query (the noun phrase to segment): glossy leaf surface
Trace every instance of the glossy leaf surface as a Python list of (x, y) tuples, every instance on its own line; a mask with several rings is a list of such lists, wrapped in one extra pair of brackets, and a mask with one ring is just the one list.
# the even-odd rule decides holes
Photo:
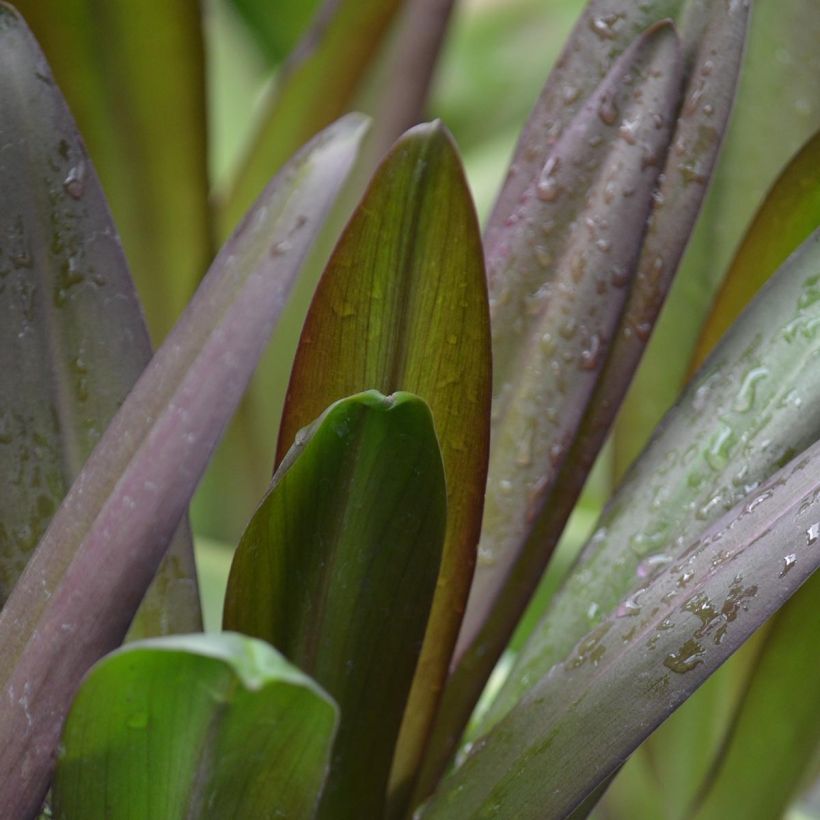
[(205, 68), (199, 0), (133, 0), (99, 3), (94, 0), (19, 0), (16, 5), (28, 21), (42, 46), (81, 129), (108, 196), (154, 339), (160, 341), (178, 318), (212, 258), (208, 197)]
[(488, 452), (490, 387), (489, 323), (483, 261), (477, 223), (464, 175), (453, 142), (443, 127), (435, 123), (410, 129), (396, 144), (376, 174), (362, 202), (340, 240), (319, 285), (302, 334), (291, 378), (280, 434), (279, 458), (299, 430), (334, 400), (371, 386), (385, 393), (406, 389), (422, 397), (431, 407), (442, 452), (448, 488), (448, 530), (439, 585), (399, 747), (394, 781), (401, 785), (414, 774), (448, 668), (469, 590), (480, 526)]
[(478, 740), (460, 768), (447, 778), (422, 817), (453, 820), (491, 815), (521, 818), (563, 817), (572, 812), (606, 779), (656, 726), (685, 699), (820, 567), (820, 444), (815, 444), (709, 527), (677, 555), (672, 564), (640, 592), (624, 600), (616, 611), (581, 640), (563, 662), (542, 678), (489, 734)]
[(310, 428), (301, 432), (277, 471), (271, 487), (242, 538), (232, 566), (225, 606), (224, 626), (267, 640), (325, 688), (340, 706), (341, 720), (330, 773), (317, 816), (327, 818), (377, 817), (382, 815), (392, 756), (422, 642), (438, 574), (446, 524), (446, 496), (443, 466), (430, 411), (421, 400), (405, 392), (386, 397), (373, 390), (333, 404)]
[(321, 129), (350, 109), (352, 99), (402, 5), (401, 0), (324, 0), (312, 24), (289, 59), (282, 67), (261, 119), (261, 124), (220, 212), (221, 231), (225, 233), (231, 229), (260, 191), (264, 183), (290, 155)]
[(56, 514), (0, 616), (0, 652), (5, 660), (0, 680), (7, 706), (0, 714), (0, 792), (11, 816), (27, 816), (36, 810), (48, 785), (60, 728), (75, 688), (91, 664), (120, 643), (214, 448), (245, 387), (311, 243), (355, 157), (365, 125), (360, 117), (347, 117), (324, 132), (300, 152), (273, 181), (217, 259), (179, 323), (152, 360), (101, 439)]
[(576, 641), (615, 608), (619, 601), (669, 562), (683, 546), (781, 466), (820, 437), (820, 376), (816, 367), (820, 346), (814, 330), (820, 320), (820, 235), (816, 232), (773, 278), (735, 324), (657, 430), (654, 437), (602, 514), (599, 525), (572, 571), (519, 656), (508, 681), (490, 711), (488, 723), (498, 718), (555, 664), (564, 659)]
[(331, 699), (312, 681), (263, 642), (229, 633), (217, 635), (192, 635), (141, 642), (107, 656), (92, 669), (77, 693), (64, 729), (52, 801), (55, 817), (93, 820), (132, 817), (172, 820), (177, 818), (252, 817), (310, 817), (327, 771), (338, 712)]
[[(151, 357), (151, 347), (134, 288), (96, 173), (44, 58), (22, 20), (4, 4), (0, 10), (0, 163), (0, 388), (0, 597), (3, 604), (80, 468)], [(190, 532), (184, 523), (133, 628), (136, 634), (194, 631), (201, 628)]]

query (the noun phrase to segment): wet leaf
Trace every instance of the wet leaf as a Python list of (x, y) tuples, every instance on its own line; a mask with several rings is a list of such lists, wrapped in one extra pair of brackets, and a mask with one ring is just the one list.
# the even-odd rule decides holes
[(263, 642), (226, 632), (220, 635), (194, 635), (139, 642), (106, 657), (93, 668), (80, 687), (65, 723), (53, 794), (53, 808), (55, 817), (100, 820), (117, 817), (164, 818), (261, 817), (310, 817), (327, 771), (337, 717), (335, 704), (317, 685)]
[(93, 0), (17, 0), (16, 5), (27, 19), (54, 69), (54, 74), (75, 115), (106, 190), (155, 340), (161, 340), (179, 316), (212, 258), (208, 194), (204, 51), (202, 42), (200, 2), (192, 0), (98, 3)]
[(333, 404), (310, 428), (301, 432), (273, 478), (272, 485), (241, 540), (231, 570), (225, 607), (224, 626), (269, 641), (328, 691), (340, 706), (341, 722), (333, 753), (331, 770), (318, 813), (321, 818), (380, 817), (383, 813), (391, 760), (424, 635), (440, 565), (447, 510), (443, 465), (430, 411), (422, 400), (402, 392), (386, 397), (371, 390)]
[(303, 331), (292, 374), (280, 433), (279, 458), (299, 430), (334, 400), (372, 386), (385, 393), (407, 389), (430, 403), (444, 460), (448, 489), (448, 530), (439, 585), (397, 755), (393, 786), (404, 790), (415, 772), (444, 681), (469, 590), (480, 526), (488, 450), (490, 383), (489, 323), (484, 272), (477, 221), (457, 153), (449, 135), (440, 124), (418, 126), (405, 134), (386, 158), (336, 248), (319, 285)]
[(551, 553), (536, 533), (565, 457), (586, 409), (625, 307), (661, 158), (670, 137), (680, 83), (680, 52), (673, 27), (662, 24), (640, 37), (618, 60), (563, 133), (488, 256), (493, 336), (493, 430), (489, 474), (477, 567), (456, 653), (457, 670), (449, 683), (424, 781), (430, 786), (434, 768), (443, 768), (494, 664), (509, 639)]
[[(5, 601), (76, 475), (151, 357), (151, 347), (134, 288), (96, 173), (44, 58), (22, 20), (4, 4), (0, 8), (0, 176), (3, 197), (0, 212), (0, 486), (0, 605)], [(200, 630), (201, 624), (191, 538), (185, 521), (132, 628), (132, 635)]]
[(462, 765), (445, 780), (422, 817), (455, 820), (493, 814), (519, 818), (563, 817), (572, 811), (684, 700), (804, 583), (820, 564), (820, 444), (815, 444), (687, 545), (646, 588), (623, 601), (616, 611), (578, 642), (565, 660), (546, 674), (489, 734), (478, 740)]
[(81, 471), (38, 546), (0, 616), (0, 652), (5, 660), (0, 682), (8, 705), (0, 714), (0, 791), (10, 816), (27, 816), (37, 809), (49, 782), (60, 728), (77, 685), (91, 664), (120, 643), (223, 429), (236, 406), (312, 240), (355, 157), (365, 123), (353, 115), (332, 126), (302, 150), (273, 181), (218, 257), (178, 325), (155, 355)]
[(816, 366), (820, 345), (815, 329), (820, 322), (820, 289), (816, 286), (820, 265), (820, 233), (816, 232), (768, 283), (718, 346), (667, 417), (602, 514), (599, 525), (519, 657), (508, 680), (489, 713), (485, 727), (496, 720), (526, 692), (530, 685), (566, 656), (575, 642), (606, 616), (628, 592), (663, 568), (683, 546), (796, 454), (820, 437), (820, 375)]

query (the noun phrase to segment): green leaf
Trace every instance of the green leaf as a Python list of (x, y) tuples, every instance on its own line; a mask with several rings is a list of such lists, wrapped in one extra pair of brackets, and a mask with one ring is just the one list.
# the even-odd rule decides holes
[(689, 370), (695, 371), (741, 311), (770, 276), (820, 223), (820, 130), (800, 150), (783, 170), (756, 214), (727, 272), (701, 333)]
[(70, 489), (0, 615), (0, 653), (4, 660), (0, 686), (9, 700), (0, 714), (0, 791), (9, 816), (27, 817), (37, 809), (49, 783), (59, 731), (77, 684), (92, 664), (120, 643), (228, 419), (236, 407), (312, 241), (355, 158), (365, 125), (361, 118), (350, 115), (309, 143), (276, 177), (215, 262), (187, 310), (134, 387)]
[(99, 3), (94, 0), (17, 0), (17, 6), (27, 19), (53, 67), (55, 75), (70, 104), (99, 172), (128, 256), (154, 339), (160, 340), (178, 318), (212, 258), (208, 193), (204, 57), (199, 0), (142, 0), (134, 2)]
[(330, 692), (340, 706), (341, 720), (329, 777), (317, 816), (329, 819), (382, 816), (392, 755), (419, 654), (439, 569), (447, 512), (443, 465), (430, 412), (422, 400), (402, 392), (387, 398), (371, 390), (333, 404), (308, 430), (303, 431), (275, 474), (273, 482), (240, 542), (232, 567), (225, 606), (224, 626), (267, 640)]
[(686, 544), (671, 565), (641, 591), (623, 601), (618, 609), (577, 644), (566, 660), (537, 682), (528, 693), (489, 734), (478, 740), (462, 765), (445, 780), (422, 817), (455, 819), (491, 816), (526, 818), (563, 817), (572, 812), (642, 741), (808, 579), (820, 563), (820, 446), (818, 442), (703, 532), (700, 538)]
[(279, 0), (274, 5), (266, 0), (230, 0), (230, 4), (242, 18), (255, 38), (262, 52), (270, 63), (277, 64), (287, 56), (307, 27), (312, 17), (320, 5), (319, 0)]
[[(131, 278), (97, 176), (44, 58), (19, 15), (0, 4), (0, 145), (4, 145), (0, 167), (0, 358), (0, 548), (0, 606), (4, 603), (73, 480), (152, 355), (151, 347)], [(201, 625), (191, 538), (185, 521), (132, 628), (132, 635), (198, 630)]]
[(315, 134), (349, 109), (351, 102), (402, 4), (401, 0), (325, 0), (312, 25), (281, 70), (261, 118), (261, 124), (230, 190), (225, 197), (219, 212), (220, 231), (225, 234), (232, 228), (260, 191), (265, 181), (279, 168), (286, 158)]
[[(815, 758), (820, 736), (820, 675), (815, 640), (820, 631), (820, 574), (815, 574), (778, 614), (772, 622), (752, 670), (747, 688), (736, 711), (736, 716), (697, 811), (691, 815), (698, 820), (717, 820), (731, 816), (741, 816), (750, 820), (766, 820), (783, 815)], [(784, 569), (793, 561), (788, 556), (784, 561)]]
[[(680, 393), (702, 325), (717, 288), (756, 208), (787, 162), (820, 127), (820, 96), (816, 92), (816, 79), (820, 74), (820, 53), (816, 46), (820, 36), (820, 21), (815, 0), (786, 0), (754, 3), (735, 105), (702, 213), (664, 311), (619, 417), (614, 437), (616, 476), (621, 476), (644, 445), (649, 434)], [(714, 3), (717, 12), (722, 7), (743, 8), (747, 3)], [(724, 74), (716, 68), (709, 77), (719, 82)], [(715, 67), (722, 53), (712, 56)]]
[(484, 726), (494, 722), (557, 662), (564, 659), (574, 644), (617, 605), (641, 579), (651, 577), (687, 543), (786, 462), (820, 437), (820, 372), (815, 365), (820, 352), (820, 341), (814, 331), (820, 319), (820, 232), (816, 232), (776, 274), (726, 336), (656, 432), (654, 438), (609, 503), (577, 563), (521, 653)]
[(206, 818), (311, 817), (328, 767), (337, 716), (335, 704), (318, 686), (262, 641), (228, 633), (219, 635), (193, 635), (141, 642), (107, 656), (90, 671), (74, 699), (63, 733), (52, 801), (54, 817), (92, 820)]
[(534, 177), (488, 255), (493, 335), (493, 429), (488, 482), (477, 567), (456, 652), (457, 669), (449, 683), (428, 770), (444, 768), (489, 674), (535, 589), (557, 539), (545, 545), (540, 519), (553, 512), (554, 496), (561, 492), (555, 481), (585, 413), (626, 304), (659, 169), (658, 158), (665, 153), (675, 119), (682, 70), (678, 39), (671, 25), (661, 23), (637, 39), (616, 62), (554, 146), (539, 176)]
[(299, 430), (333, 401), (362, 389), (375, 388), (385, 393), (406, 389), (427, 400), (435, 419), (448, 485), (448, 531), (438, 588), (397, 754), (392, 783), (394, 789), (407, 792), (417, 767), (444, 682), (469, 591), (480, 527), (489, 441), (490, 363), (489, 322), (483, 262), (476, 218), (456, 149), (444, 127), (436, 123), (416, 127), (405, 134), (385, 159), (338, 244), (319, 285), (303, 330), (290, 382), (280, 434), (279, 458)]

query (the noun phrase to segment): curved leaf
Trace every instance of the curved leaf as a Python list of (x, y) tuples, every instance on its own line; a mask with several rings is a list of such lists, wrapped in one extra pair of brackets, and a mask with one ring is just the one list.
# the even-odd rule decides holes
[(78, 691), (64, 727), (51, 805), (56, 817), (94, 820), (133, 817), (167, 820), (224, 817), (309, 817), (315, 807), (327, 769), (337, 718), (335, 703), (313, 682), (263, 642), (228, 633), (217, 635), (194, 635), (139, 642), (105, 657), (91, 670)]
[(551, 669), (488, 735), (478, 740), (460, 768), (445, 780), (422, 817), (453, 820), (494, 815), (521, 818), (564, 817), (581, 804), (651, 732), (808, 579), (820, 563), (820, 446), (818, 442), (701, 534), (645, 589), (622, 602), (621, 607), (578, 643), (564, 662)]
[(0, 792), (9, 815), (24, 817), (36, 811), (49, 783), (60, 728), (76, 686), (93, 662), (120, 643), (215, 446), (243, 391), (313, 239), (355, 157), (365, 123), (352, 115), (336, 124), (305, 147), (274, 180), (214, 264), (189, 307), (129, 395), (75, 481), (0, 615), (0, 655), (5, 658), (0, 683), (7, 707), (0, 711)]
[(205, 96), (205, 64), (199, 0), (142, 0), (135, 2), (100, 3), (95, 0), (16, 0), (54, 68), (54, 73), (78, 121), (109, 198), (154, 338), (159, 341), (178, 318), (212, 258), (210, 217), (208, 204), (207, 131)]
[(677, 550), (788, 460), (820, 436), (820, 373), (816, 366), (820, 343), (815, 331), (820, 322), (820, 232), (816, 232), (778, 272), (739, 319), (656, 432), (653, 439), (610, 502), (577, 563), (517, 659), (510, 677), (490, 710), (485, 726), (497, 719), (555, 664), (564, 659), (575, 642), (614, 608), (635, 585), (669, 562)]
[(289, 440), (329, 403), (358, 390), (374, 387), (386, 393), (401, 389), (418, 394), (430, 404), (442, 450), (448, 489), (448, 529), (439, 584), (396, 758), (393, 786), (406, 791), (418, 764), (447, 671), (468, 594), (479, 533), (488, 451), (490, 387), (489, 323), (483, 261), (476, 217), (456, 150), (446, 130), (438, 124), (417, 126), (404, 135), (386, 158), (338, 244), (319, 285), (303, 330), (290, 382), (280, 434), (279, 458)]
[[(0, 487), (0, 606), (5, 601), (77, 473), (151, 357), (151, 347), (134, 288), (97, 176), (44, 58), (20, 17), (6, 6), (0, 5), (0, 188), (4, 192), (0, 209)], [(201, 625), (191, 538), (186, 521), (180, 529), (132, 628), (132, 635), (198, 630)]]
[(302, 431), (274, 477), (273, 483), (243, 536), (233, 561), (225, 604), (224, 627), (266, 639), (326, 688), (340, 706), (341, 718), (330, 774), (317, 816), (329, 819), (382, 816), (392, 755), (419, 654), (439, 569), (446, 522), (446, 499), (443, 466), (429, 409), (419, 398), (401, 392), (387, 398), (371, 390), (333, 404), (309, 429)]

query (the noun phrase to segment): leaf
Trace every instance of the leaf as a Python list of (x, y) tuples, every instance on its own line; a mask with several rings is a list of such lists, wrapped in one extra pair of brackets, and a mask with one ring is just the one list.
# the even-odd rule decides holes
[[(0, 143), (4, 146), (0, 163), (0, 188), (4, 192), (0, 214), (0, 487), (0, 606), (5, 601), (74, 478), (151, 357), (151, 347), (134, 288), (97, 176), (44, 58), (20, 17), (4, 4), (0, 8)], [(186, 520), (177, 535), (131, 632), (155, 634), (202, 629), (191, 540)]]
[(349, 109), (352, 98), (368, 69), (374, 60), (391, 24), (402, 5), (401, 0), (324, 0), (311, 26), (280, 72), (275, 86), (260, 118), (261, 124), (218, 214), (221, 233), (229, 231), (258, 194), (264, 181), (281, 166), (285, 159), (315, 134)]
[(114, 213), (154, 338), (160, 340), (177, 319), (212, 258), (208, 192), (204, 54), (198, 0), (140, 0), (138, 11), (131, 3), (99, 3), (94, 0), (17, 0), (17, 5), (43, 47), (87, 141)]
[(652, 441), (612, 498), (577, 563), (517, 659), (512, 672), (483, 724), (485, 729), (524, 695), (531, 685), (568, 654), (574, 643), (604, 618), (637, 585), (667, 564), (682, 547), (820, 435), (820, 377), (814, 364), (820, 353), (820, 342), (813, 333), (820, 318), (820, 232), (816, 232), (775, 275), (725, 337), (655, 433)]
[(740, 312), (769, 277), (820, 223), (820, 132), (816, 132), (783, 170), (762, 204), (746, 232), (744, 239), (728, 270), (701, 333), (690, 369), (695, 370), (703, 361)]
[(273, 6), (264, 0), (230, 0), (230, 4), (242, 18), (255, 38), (262, 52), (270, 63), (277, 64), (286, 57), (309, 24), (319, 5), (319, 0), (280, 0)]
[(129, 817), (149, 818), (268, 817), (310, 817), (327, 770), (338, 713), (332, 700), (313, 682), (263, 642), (228, 633), (217, 635), (195, 635), (144, 641), (108, 655), (92, 668), (77, 694), (65, 724), (53, 794), (54, 816), (92, 820)]
[[(716, 762), (714, 774), (707, 784), (705, 798), (692, 816), (700, 820), (724, 818), (733, 814), (754, 820), (762, 820), (783, 815), (809, 767), (815, 758), (820, 730), (820, 678), (816, 648), (812, 643), (820, 629), (820, 609), (818, 605), (820, 574), (815, 574), (774, 618), (754, 666), (721, 755)], [(788, 556), (782, 560), (784, 570), (797, 558)], [(785, 694), (788, 705), (780, 700)]]
[[(820, 34), (820, 21), (814, 0), (783, 0), (783, 2), (756, 2), (750, 21), (742, 71), (731, 121), (703, 209), (703, 214), (692, 236), (677, 281), (619, 417), (614, 437), (616, 476), (620, 476), (643, 447), (650, 432), (677, 397), (684, 382), (700, 330), (716, 290), (754, 212), (783, 167), (806, 140), (820, 128), (820, 97), (816, 92), (816, 79), (820, 74), (820, 52), (816, 47)], [(714, 3), (715, 8), (731, 6), (742, 9), (745, 4)], [(723, 75), (716, 69), (710, 77), (717, 79)]]
[(382, 816), (392, 755), (419, 654), (439, 570), (446, 523), (446, 496), (443, 466), (430, 412), (422, 400), (402, 392), (387, 398), (371, 390), (333, 404), (308, 430), (303, 431), (275, 474), (273, 483), (243, 536), (233, 562), (226, 599), (224, 626), (268, 640), (328, 691), (340, 706), (341, 720), (329, 777), (317, 816), (331, 818)]
[(539, 520), (557, 489), (555, 480), (585, 412), (626, 303), (659, 166), (671, 134), (681, 77), (680, 52), (673, 27), (662, 23), (642, 36), (621, 56), (557, 142), (542, 171), (531, 184), (488, 257), (493, 335), (494, 397), (492, 447), (477, 568), (456, 651), (457, 668), (450, 680), (424, 778), (428, 790), (453, 750), (484, 685), (535, 588), (550, 555), (539, 535)]
[(304, 148), (274, 180), (213, 265), (183, 317), (157, 353), (104, 434), (56, 514), (0, 616), (0, 654), (5, 659), (0, 684), (7, 706), (0, 714), (0, 791), (10, 816), (27, 816), (37, 809), (47, 787), (61, 725), (78, 682), (92, 664), (120, 642), (230, 414), (234, 410), (312, 240), (355, 157), (365, 124), (359, 116), (342, 119)]
[(669, 713), (683, 701), (807, 580), (820, 564), (820, 548), (817, 544), (820, 510), (820, 442), (786, 466), (756, 492), (706, 529), (642, 593), (624, 601), (620, 608), (578, 643), (572, 653), (537, 684), (488, 735), (478, 741), (459, 769), (445, 780), (422, 817), (454, 820), (493, 815), (519, 818), (564, 817), (577, 807)]
[(414, 127), (399, 140), (377, 172), (363, 200), (339, 242), (318, 287), (304, 327), (291, 378), (280, 434), (279, 459), (300, 428), (317, 416), (328, 403), (371, 386), (385, 393), (403, 389), (420, 395), (431, 407), (442, 452), (448, 488), (448, 531), (438, 589), (398, 748), (392, 784), (394, 790), (406, 791), (415, 773), (441, 692), (469, 590), (481, 518), (488, 449), (490, 385), (489, 323), (485, 280), (477, 222), (459, 159), (449, 134), (439, 123)]

